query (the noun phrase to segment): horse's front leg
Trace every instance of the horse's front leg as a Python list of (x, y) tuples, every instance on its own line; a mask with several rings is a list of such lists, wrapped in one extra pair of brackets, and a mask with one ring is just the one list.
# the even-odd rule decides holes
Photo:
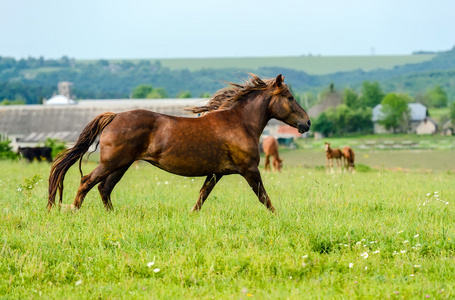
[(218, 174), (214, 174), (210, 176), (207, 176), (205, 181), (200, 191), (200, 194), (198, 199), (196, 203), (190, 212), (195, 212), (200, 210), (204, 202), (209, 195), (216, 184), (222, 177), (223, 175)]
[(270, 199), (267, 194), (262, 181), (260, 173), (258, 168), (256, 166), (256, 168), (248, 170), (248, 171), (242, 174), (241, 174), (247, 181), (257, 196), (260, 202), (264, 204), (271, 212), (275, 213), (276, 211), (272, 204)]

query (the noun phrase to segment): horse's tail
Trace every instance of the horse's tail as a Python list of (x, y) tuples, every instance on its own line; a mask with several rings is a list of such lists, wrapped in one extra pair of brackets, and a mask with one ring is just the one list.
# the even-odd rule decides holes
[[(84, 155), (95, 141), (97, 137), (103, 130), (114, 118), (117, 114), (110, 112), (106, 112), (95, 117), (84, 129), (80, 135), (75, 145), (71, 148), (59, 154), (55, 159), (52, 164), (49, 179), (49, 188), (48, 190), (49, 194), (47, 207), (50, 210), (55, 201), (57, 190), (59, 190), (59, 201), (62, 202), (62, 198), (64, 185), (63, 184), (65, 175), (71, 166), (79, 160), (81, 161)], [(79, 170), (82, 176), (81, 164), (79, 162)]]
[(349, 162), (352, 167), (354, 167), (354, 163), (355, 155), (353, 150), (351, 149), (353, 148), (349, 148), (350, 160), (350, 162)]

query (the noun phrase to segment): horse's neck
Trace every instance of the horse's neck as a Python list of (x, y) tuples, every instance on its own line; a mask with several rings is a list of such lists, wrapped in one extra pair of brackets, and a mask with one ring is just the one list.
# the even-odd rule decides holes
[(279, 155), (278, 148), (277, 148), (274, 154), (275, 159), (279, 161), (280, 159)]
[(268, 109), (269, 100), (265, 99), (265, 92), (250, 96), (253, 98), (241, 100), (243, 103), (238, 103), (235, 107), (231, 108), (235, 111), (237, 111), (241, 119), (240, 122), (247, 124), (254, 134), (259, 138), (268, 122), (271, 118), (267, 111)]

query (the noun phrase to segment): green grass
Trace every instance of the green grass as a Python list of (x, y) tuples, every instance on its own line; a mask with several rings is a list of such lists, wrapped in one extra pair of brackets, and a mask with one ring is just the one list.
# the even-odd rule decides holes
[[(285, 164), (283, 173), (263, 173), (264, 184), (279, 214), (273, 216), (258, 201), (242, 177), (234, 175), (224, 177), (215, 188), (199, 214), (188, 214), (203, 182), (203, 178), (185, 178), (166, 173), (144, 163), (128, 171), (113, 193), (114, 211), (106, 214), (96, 188), (89, 193), (80, 211), (72, 213), (54, 209), (50, 214), (45, 211), (49, 165), (1, 161), (0, 186), (3, 192), (0, 202), (0, 298), (10, 299), (51, 298), (79, 299), (108, 298), (158, 299), (163, 298), (216, 299), (285, 299), (332, 298), (341, 299), (426, 298), (455, 298), (455, 234), (453, 200), (455, 196), (454, 174), (446, 171), (420, 172), (393, 172), (383, 169), (373, 172), (350, 174), (332, 174), (300, 166), (313, 150), (282, 151)], [(78, 186), (79, 174), (76, 166), (66, 175), (64, 203), (71, 203)], [(82, 166), (86, 173), (96, 165), (90, 161)], [(44, 179), (33, 186), (36, 174)], [(325, 154), (313, 151), (316, 160)]]
[[(168, 67), (173, 70), (180, 69), (186, 69), (193, 71), (209, 68), (215, 69), (230, 68), (235, 68), (241, 70), (247, 70), (256, 69), (262, 67), (280, 67), (304, 71), (310, 74), (318, 75), (329, 74), (339, 72), (352, 71), (358, 69), (369, 71), (382, 68), (385, 69), (391, 69), (395, 66), (423, 62), (431, 59), (436, 55), (432, 54), (423, 54), (421, 55), (401, 55), (379, 56), (300, 56), (278, 57), (243, 57), (221, 58), (204, 58), (158, 59), (150, 59), (151, 62), (160, 61), (163, 66)], [(91, 59), (77, 62), (93, 62)], [(119, 62), (122, 60), (110, 60), (114, 62)], [(140, 60), (128, 60), (133, 62), (137, 62)]]

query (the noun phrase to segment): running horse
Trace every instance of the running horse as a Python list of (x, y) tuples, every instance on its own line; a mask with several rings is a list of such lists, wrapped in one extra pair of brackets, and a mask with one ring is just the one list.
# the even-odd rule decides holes
[(327, 170), (333, 172), (333, 159), (336, 159), (337, 165), (340, 169), (341, 165), (341, 160), (343, 156), (343, 155), (340, 149), (337, 148), (333, 149), (330, 147), (330, 143), (325, 142), (325, 149), (327, 161), (326, 166)]
[(269, 136), (263, 140), (262, 144), (263, 150), (265, 154), (265, 165), (264, 170), (266, 171), (270, 171), (270, 156), (274, 157), (273, 158), (272, 164), (273, 166), (273, 170), (276, 171), (281, 172), (281, 170), (283, 163), (282, 159), (280, 159), (278, 151), (279, 145), (277, 139), (271, 136)]
[[(65, 175), (71, 166), (79, 160), (79, 170), (82, 178), (75, 198), (70, 208), (79, 210), (87, 193), (97, 184), (104, 205), (107, 210), (112, 209), (111, 192), (134, 161), (144, 160), (161, 169), (174, 174), (191, 177), (202, 176), (206, 177), (196, 203), (191, 211), (199, 211), (215, 185), (224, 175), (239, 174), (244, 177), (258, 198), (271, 212), (276, 212), (265, 190), (258, 167), (260, 159), (259, 150), (259, 138), (268, 121), (274, 118), (296, 128), (302, 133), (309, 130), (311, 122), (306, 112), (293, 97), (281, 74), (272, 79), (263, 80), (251, 73), (250, 78), (241, 84), (233, 83), (215, 93), (206, 106), (187, 108), (194, 113), (205, 113), (199, 118), (171, 116), (140, 109), (119, 113), (106, 112), (95, 117), (83, 130), (74, 146), (58, 156), (52, 164), (49, 179), (48, 210), (53, 207), (58, 190), (61, 206), (63, 193)], [(99, 135), (100, 159), (98, 166), (90, 173), (84, 176), (81, 167), (81, 162), (84, 155), (95, 141)]]
[(354, 164), (355, 156), (354, 152), (351, 147), (347, 146), (345, 147), (344, 147), (342, 151), (343, 159), (343, 163), (346, 168), (347, 171), (350, 171), (355, 172), (355, 168)]

